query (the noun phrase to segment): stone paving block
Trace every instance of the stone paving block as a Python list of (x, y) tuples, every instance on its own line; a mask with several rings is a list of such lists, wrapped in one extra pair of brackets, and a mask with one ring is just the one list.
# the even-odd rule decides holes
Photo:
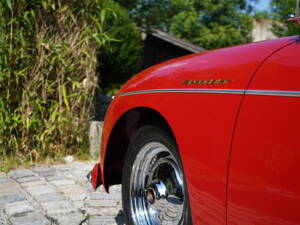
[(31, 177), (26, 177), (20, 178), (16, 180), (22, 187), (28, 187), (42, 185), (46, 184), (46, 181), (43, 179), (37, 176), (33, 176)]
[(20, 193), (20, 190), (17, 184), (14, 182), (10, 180), (7, 182), (0, 183), (0, 197), (3, 196), (7, 195), (11, 195)]
[(84, 183), (86, 184), (82, 184), (82, 185), (87, 191), (88, 192), (93, 193), (91, 192), (95, 192), (94, 188), (93, 188), (91, 183)]
[(32, 213), (28, 213), (22, 216), (14, 216), (10, 219), (12, 224), (13, 225), (49, 225), (51, 224), (49, 220), (43, 215), (39, 213), (33, 212)]
[(86, 207), (112, 207), (120, 205), (120, 201), (111, 200), (105, 199), (101, 199), (103, 200), (91, 200), (87, 201), (86, 205), (88, 206)]
[(75, 179), (74, 175), (69, 171), (63, 171), (65, 172), (60, 172), (56, 173), (59, 175), (57, 176), (61, 176), (68, 179), (73, 179), (71, 180)]
[(27, 188), (28, 187), (37, 186), (44, 185), (47, 183), (45, 181), (41, 180), (37, 181), (35, 181), (23, 183), (20, 184), (21, 186)]
[(0, 205), (4, 206), (3, 205), (5, 204), (19, 201), (23, 201), (27, 199), (26, 198), (24, 194), (20, 193), (13, 193), (15, 194), (1, 195), (0, 193)]
[(75, 162), (77, 161), (73, 162), (71, 166), (73, 170), (80, 171), (87, 171), (85, 172), (91, 171), (96, 163), (98, 163), (98, 161), (95, 161), (91, 163), (81, 162)]
[(55, 176), (56, 174), (56, 170), (54, 168), (48, 167), (36, 167), (32, 169), (32, 171), (38, 174), (43, 177)]
[(103, 185), (99, 186), (101, 187), (98, 187), (96, 191), (92, 191), (94, 192), (97, 193), (101, 192), (99, 193), (106, 193), (106, 191)]
[(86, 199), (87, 195), (86, 193), (81, 193), (77, 194), (67, 194), (66, 196), (73, 201), (77, 201)]
[(121, 186), (119, 185), (114, 185), (109, 188), (109, 193), (112, 194), (117, 193), (121, 193)]
[(121, 193), (110, 194), (101, 192), (92, 192), (88, 194), (88, 199), (93, 200), (97, 200), (101, 199), (100, 200), (104, 199), (113, 200), (121, 200)]
[(73, 179), (78, 183), (82, 185), (86, 184), (87, 182), (86, 174), (87, 174), (86, 172), (85, 176), (75, 176), (71, 179)]
[(81, 170), (73, 170), (71, 171), (73, 175), (77, 178), (86, 178), (86, 176), (90, 170), (89, 171)]
[(70, 203), (64, 200), (60, 200), (62, 201), (53, 201), (41, 203), (41, 205), (46, 212), (51, 215), (56, 214), (64, 214), (78, 211), (76, 207)]
[(8, 222), (3, 210), (0, 210), (0, 225), (7, 225), (8, 223)]
[(50, 176), (46, 177), (46, 180), (49, 181), (62, 180), (66, 178), (62, 176), (58, 176), (54, 175), (56, 176)]
[[(120, 216), (121, 204), (121, 193), (120, 185), (113, 186), (109, 189), (111, 194), (106, 194), (103, 186), (99, 187), (96, 192), (93, 190), (90, 183), (86, 183), (86, 175), (93, 167), (94, 163), (72, 162), (74, 163), (53, 166), (49, 167), (37, 167), (30, 170), (12, 170), (9, 174), (13, 180), (0, 173), (0, 225), (2, 217), (6, 218), (5, 225), (32, 225), (50, 225), (79, 224), (84, 225), (103, 224), (124, 224), (117, 221), (117, 218), (123, 218)], [(87, 221), (83, 212), (92, 217)], [(47, 215), (44, 215), (38, 210), (42, 210)], [(27, 191), (31, 196), (23, 192)], [(1, 211), (4, 216), (1, 217)]]
[(63, 215), (56, 215), (52, 217), (60, 224), (58, 225), (79, 225), (86, 219), (84, 215), (80, 212), (72, 212), (74, 213), (70, 213)]
[(74, 201), (72, 202), (76, 208), (77, 207), (79, 209), (80, 209), (84, 210), (85, 208), (85, 202), (80, 200), (78, 201)]
[(89, 215), (93, 215), (94, 217), (94, 215), (109, 216), (117, 216), (119, 213), (121, 209), (121, 207), (100, 207), (94, 208), (94, 207), (92, 208), (86, 207), (85, 210)]
[(34, 198), (36, 201), (41, 203), (42, 202), (56, 201), (61, 200), (65, 200), (65, 197), (61, 194), (56, 192), (54, 193), (50, 193), (38, 195), (34, 195)]
[(0, 183), (0, 193), (3, 193), (7, 191), (8, 190), (15, 189), (19, 188), (18, 187), (15, 183), (14, 181), (8, 179), (6, 182)]
[(59, 189), (65, 194), (78, 194), (85, 193), (88, 191), (81, 186), (77, 184), (73, 184), (75, 185), (70, 185), (58, 186)]
[(70, 185), (74, 184), (76, 183), (72, 180), (68, 179), (64, 179), (60, 180), (54, 180), (49, 182), (57, 186)]
[(32, 205), (29, 201), (19, 201), (17, 202), (9, 203), (5, 204), (5, 210), (6, 214), (10, 217), (18, 214), (22, 214), (24, 213), (33, 211), (34, 209)]
[(89, 220), (89, 225), (119, 225), (123, 225), (125, 224), (123, 218), (119, 216), (91, 216)]
[(0, 183), (4, 183), (9, 181), (9, 179), (5, 177), (0, 177)]
[(41, 178), (35, 175), (33, 176), (31, 176), (18, 178), (15, 180), (19, 183), (24, 183), (28, 182), (37, 181), (41, 180)]
[(56, 171), (64, 172), (62, 171), (66, 172), (64, 171), (70, 171), (70, 166), (63, 164), (59, 165), (55, 165), (52, 167), (56, 169)]
[(27, 192), (28, 192), (32, 195), (38, 195), (51, 193), (55, 193), (56, 191), (57, 190), (53, 187), (49, 185), (37, 185), (39, 186), (34, 186), (26, 188)]
[(23, 177), (28, 177), (36, 175), (30, 170), (28, 169), (19, 169), (17, 170), (13, 170), (9, 171), (8, 175), (10, 175), (8, 176), (14, 179), (17, 179)]

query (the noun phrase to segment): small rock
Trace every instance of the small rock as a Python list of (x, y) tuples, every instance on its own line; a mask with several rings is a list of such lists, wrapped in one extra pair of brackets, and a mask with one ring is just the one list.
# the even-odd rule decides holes
[(74, 161), (74, 157), (70, 155), (69, 155), (65, 157), (64, 160), (66, 163), (72, 163)]

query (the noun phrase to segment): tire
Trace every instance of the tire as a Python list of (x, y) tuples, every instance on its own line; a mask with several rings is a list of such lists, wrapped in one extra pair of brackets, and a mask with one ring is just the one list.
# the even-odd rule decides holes
[(146, 125), (140, 128), (130, 143), (126, 155), (123, 168), (122, 185), (122, 198), (125, 221), (127, 225), (170, 225), (192, 225), (187, 187), (184, 176), (183, 169), (177, 146), (172, 137), (165, 131), (158, 127)]

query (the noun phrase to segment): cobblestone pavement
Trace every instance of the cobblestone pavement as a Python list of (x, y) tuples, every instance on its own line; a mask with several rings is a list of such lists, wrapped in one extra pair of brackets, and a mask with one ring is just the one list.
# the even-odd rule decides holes
[(56, 165), (48, 167), (37, 167), (30, 169), (23, 169), (11, 170), (7, 175), (0, 173), (0, 225), (93, 225), (124, 224), (122, 216), (121, 203), (120, 185), (110, 187), (110, 194), (106, 194), (102, 187), (98, 188), (95, 192), (89, 183), (87, 184), (86, 174), (91, 170), (94, 163), (73, 162), (73, 163), (61, 165)]

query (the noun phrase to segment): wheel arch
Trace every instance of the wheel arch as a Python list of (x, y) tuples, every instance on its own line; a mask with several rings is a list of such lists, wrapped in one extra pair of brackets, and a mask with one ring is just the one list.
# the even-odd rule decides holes
[(114, 184), (120, 184), (122, 180), (122, 171), (125, 157), (130, 141), (134, 136), (137, 130), (142, 126), (152, 124), (150, 125), (155, 125), (167, 131), (177, 144), (175, 136), (169, 124), (165, 118), (157, 111), (151, 108), (141, 107), (131, 109), (125, 113), (119, 118), (111, 132), (106, 149), (104, 161), (104, 174), (105, 187), (108, 191), (108, 187)]

